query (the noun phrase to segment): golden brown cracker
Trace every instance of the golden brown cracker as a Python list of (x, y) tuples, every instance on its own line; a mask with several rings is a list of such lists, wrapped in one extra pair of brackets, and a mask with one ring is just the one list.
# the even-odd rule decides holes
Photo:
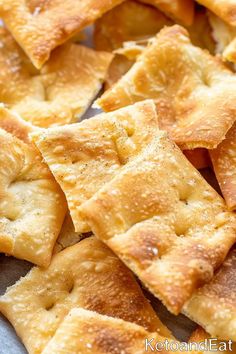
[(199, 3), (203, 5), (225, 21), (226, 22), (233, 26), (236, 26), (236, 4), (234, 0), (197, 0)]
[(111, 61), (113, 57), (111, 53), (98, 52), (80, 45), (69, 43), (55, 50), (52, 55), (48, 63), (39, 72), (32, 66), (26, 56), (6, 29), (2, 28), (0, 30), (0, 63), (1, 67), (0, 78), (0, 101), (6, 104), (8, 108), (19, 113), (24, 119), (35, 125), (46, 128), (50, 126), (62, 125), (76, 120), (80, 118), (86, 110), (101, 88)]
[(62, 44), (85, 27), (93, 22), (108, 10), (122, 2), (122, 0), (85, 0), (81, 1), (65, 0), (51, 0), (47, 1), (39, 0), (28, 0), (26, 3), (25, 0), (0, 0), (0, 14), (10, 32), (29, 57), (35, 66), (40, 69), (44, 63), (48, 60), (53, 49)]
[(138, 157), (124, 167), (121, 172), (102, 188), (87, 202), (81, 206), (81, 213), (92, 229), (95, 235), (105, 242), (132, 270), (152, 293), (162, 300), (171, 312), (178, 314), (184, 304), (191, 296), (198, 287), (209, 281), (213, 276), (213, 272), (223, 261), (236, 238), (236, 215), (228, 211), (221, 197), (208, 184), (194, 167), (190, 164), (182, 153), (172, 141), (167, 138), (165, 133), (160, 133)]
[(67, 207), (64, 195), (55, 180), (47, 166), (43, 161), (41, 154), (33, 143), (29, 141), (28, 134), (32, 128), (1, 106), (0, 111), (0, 196), (0, 251), (31, 262), (41, 266), (48, 266), (50, 261), (54, 245), (59, 234)]
[[(61, 325), (52, 339), (44, 350), (42, 354), (61, 354), (66, 352), (68, 354), (77, 354), (81, 353), (86, 354), (94, 353), (99, 354), (114, 354), (118, 353), (137, 354), (143, 354), (150, 350), (150, 346), (146, 344), (151, 342), (151, 349), (156, 343), (160, 342), (164, 343), (165, 338), (156, 333), (150, 333), (142, 327), (130, 322), (115, 318), (110, 317), (79, 308), (73, 308), (70, 312)], [(158, 351), (166, 353), (170, 353), (170, 351), (164, 351), (164, 349)]]
[(225, 140), (223, 140), (221, 144), (215, 149), (210, 151), (210, 154), (215, 173), (223, 195), (226, 201), (227, 206), (232, 210), (236, 210), (236, 124), (234, 124), (227, 134)]
[(167, 15), (182, 23), (183, 24), (188, 26), (192, 24), (194, 17), (194, 1), (192, 0), (139, 0), (141, 1), (148, 4), (155, 6), (162, 11)]
[[(152, 37), (166, 25), (171, 25), (174, 23), (157, 9), (138, 2), (133, 0), (129, 0), (122, 3), (102, 16), (101, 18), (96, 21), (94, 32), (94, 42), (96, 50), (112, 52), (123, 47), (124, 42), (134, 42)], [(110, 87), (128, 71), (135, 61), (135, 59), (126, 58), (124, 55), (120, 55), (116, 54), (114, 59), (110, 67), (106, 81), (106, 88)]]
[(131, 159), (135, 156), (148, 144), (158, 131), (158, 125), (156, 112), (154, 103), (150, 100), (107, 114), (102, 114), (80, 123), (36, 132), (33, 136), (33, 138), (44, 157), (55, 177), (65, 193), (76, 232), (86, 232), (90, 231), (88, 224), (82, 218), (79, 211), (79, 206), (89, 199), (95, 193), (106, 183), (111, 180), (118, 171)]
[(94, 237), (90, 237), (60, 252), (54, 256), (50, 265), (47, 269), (33, 268), (25, 277), (20, 279), (16, 284), (9, 288), (5, 294), (0, 299), (0, 310), (13, 325), (18, 335), (22, 340), (30, 354), (39, 354), (54, 335), (60, 324), (72, 308), (80, 307), (113, 317), (117, 317), (140, 325), (151, 331), (159, 331), (165, 335), (170, 333), (158, 318), (148, 301), (144, 296), (139, 286), (131, 273), (113, 253), (101, 242)]
[(183, 309), (183, 312), (192, 319), (203, 327), (211, 336), (225, 340), (230, 339), (236, 342), (236, 296), (235, 298), (236, 288), (235, 274), (236, 264), (236, 249), (234, 248), (229, 254), (223, 264), (216, 273), (213, 279), (203, 287), (198, 289), (193, 295), (191, 299), (186, 303)]
[(233, 124), (236, 118), (235, 94), (236, 76), (221, 63), (217, 58), (212, 56), (206, 51), (192, 45), (185, 29), (176, 25), (163, 29), (150, 44), (130, 70), (109, 90), (105, 92), (97, 102), (101, 108), (108, 112), (144, 99), (151, 98), (155, 101), (159, 115), (160, 128), (168, 130), (172, 137), (182, 149), (193, 149), (199, 147), (214, 148), (223, 140), (227, 132)]

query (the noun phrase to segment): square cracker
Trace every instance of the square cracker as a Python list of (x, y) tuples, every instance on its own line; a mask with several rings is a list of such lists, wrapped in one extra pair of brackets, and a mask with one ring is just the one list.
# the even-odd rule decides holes
[(227, 206), (232, 210), (236, 210), (236, 122), (226, 135), (225, 141), (224, 139), (221, 144), (215, 149), (210, 151), (211, 160), (214, 168), (215, 173), (221, 189), (223, 195), (226, 201)]
[(184, 306), (183, 311), (186, 315), (199, 324), (214, 338), (229, 339), (236, 341), (236, 282), (235, 278), (236, 266), (236, 247), (229, 254), (223, 264), (216, 273), (212, 281), (196, 291), (188, 302)]
[(82, 218), (79, 211), (79, 206), (85, 202), (116, 174), (127, 162), (139, 153), (148, 144), (158, 131), (158, 125), (156, 111), (154, 103), (150, 100), (107, 114), (102, 114), (80, 123), (36, 132), (32, 136), (55, 177), (65, 194), (76, 232), (86, 232), (91, 230), (88, 225)]
[(129, 266), (149, 290), (161, 300), (173, 314), (178, 314), (184, 304), (191, 296), (197, 287), (209, 281), (213, 277), (213, 272), (223, 261), (228, 251), (236, 239), (236, 216), (228, 211), (221, 197), (208, 184), (199, 173), (189, 162), (176, 145), (161, 132), (138, 157), (124, 167), (122, 171), (101, 189), (87, 202), (82, 205), (81, 214), (89, 224), (94, 234), (102, 240)]
[(94, 21), (107, 11), (122, 2), (122, 0), (82, 0), (77, 1), (71, 0), (51, 0), (47, 1), (39, 0), (8, 0), (0, 0), (0, 15), (10, 32), (32, 61), (36, 68), (40, 69), (45, 62), (49, 59), (52, 50), (66, 41), (75, 34)]
[(0, 310), (11, 322), (30, 354), (39, 354), (53, 336), (66, 315), (75, 307), (80, 307), (136, 323), (151, 331), (159, 330), (160, 334), (171, 336), (170, 333), (158, 318), (148, 301), (144, 296), (138, 284), (132, 274), (114, 254), (100, 241), (94, 237), (90, 237), (73, 246), (67, 248), (53, 257), (51, 264), (46, 270), (35, 267), (23, 278), (7, 290), (6, 294), (0, 298)]
[(67, 207), (64, 195), (56, 182), (47, 165), (42, 161), (42, 157), (36, 146), (28, 140), (28, 134), (30, 130), (30, 126), (19, 120), (8, 111), (0, 106), (0, 196), (0, 251), (31, 262), (41, 266), (47, 266), (50, 262), (53, 248), (61, 228)]
[[(168, 18), (160, 11), (156, 8), (133, 0), (128, 0), (113, 9), (105, 14), (95, 22), (94, 38), (95, 48), (98, 50), (111, 52), (115, 51), (116, 54), (109, 69), (106, 80), (107, 88), (111, 87), (119, 79), (127, 72), (134, 63), (138, 55), (140, 55), (145, 48), (150, 38), (154, 36), (165, 26), (170, 26), (174, 24), (172, 20)], [(212, 37), (212, 29), (209, 23), (208, 17), (204, 9), (200, 9), (196, 11), (193, 23), (188, 29), (193, 44), (202, 48), (206, 48), (212, 53), (214, 53), (215, 43)]]
[[(89, 354), (93, 353), (100, 354), (117, 354), (121, 353), (128, 354), (141, 354), (147, 352), (145, 349), (145, 340), (149, 341), (152, 339), (151, 343), (164, 342), (165, 338), (156, 333), (150, 333), (142, 327), (130, 322), (115, 318), (110, 317), (80, 308), (74, 308), (69, 313), (56, 332), (54, 336), (44, 350), (42, 354), (61, 354), (65, 353), (70, 354), (80, 354), (78, 353)], [(158, 350), (161, 352), (170, 353), (169, 351), (163, 350)]]
[(142, 2), (155, 6), (165, 13), (165, 14), (174, 19), (179, 21), (180, 22), (184, 25), (189, 26), (193, 23), (194, 17), (194, 1), (192, 0), (139, 0)]
[(24, 53), (6, 29), (0, 27), (0, 39), (2, 43), (0, 50), (0, 63), (1, 67), (0, 76), (0, 101), (6, 104), (9, 109), (16, 111), (25, 119), (38, 126), (47, 128), (52, 125), (62, 125), (74, 121), (82, 116), (100, 89), (104, 80), (113, 55), (108, 53), (100, 52), (75, 44), (69, 43), (55, 50), (47, 64), (39, 71), (33, 67)]
[(197, 0), (199, 3), (203, 5), (209, 9), (218, 16), (224, 20), (224, 21), (233, 26), (236, 26), (236, 4), (235, 0)]
[[(94, 42), (96, 50), (112, 52), (123, 47), (124, 42), (129, 42), (129, 48), (135, 48), (140, 50), (142, 47), (135, 44), (137, 42), (143, 41), (147, 42), (147, 39), (155, 35), (166, 25), (171, 25), (174, 23), (169, 19), (160, 11), (156, 8), (138, 2), (133, 0), (127, 0), (108, 12), (104, 14), (101, 18), (96, 21), (94, 31)], [(116, 54), (109, 69), (107, 78), (106, 79), (106, 88), (110, 87), (128, 71), (135, 61), (135, 58), (128, 58), (123, 55)]]
[(159, 113), (160, 128), (168, 130), (175, 141), (184, 149), (191, 149), (199, 147), (214, 148), (223, 140), (227, 132), (236, 119), (236, 76), (217, 59), (201, 49), (192, 45), (185, 29), (177, 25), (163, 29), (150, 44), (127, 74), (123, 77), (96, 102), (106, 111), (111, 111), (130, 104), (149, 98), (154, 99)]

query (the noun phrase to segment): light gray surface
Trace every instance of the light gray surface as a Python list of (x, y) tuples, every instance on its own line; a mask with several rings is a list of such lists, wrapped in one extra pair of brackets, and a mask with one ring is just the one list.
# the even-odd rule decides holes
[[(27, 273), (32, 266), (28, 263), (23, 261), (17, 260), (11, 257), (7, 257), (1, 254), (0, 257), (0, 294), (4, 294), (7, 287), (13, 285), (19, 278)], [(26, 352), (23, 346), (17, 337), (14, 330), (7, 320), (4, 317), (0, 315), (0, 354), (25, 354)]]

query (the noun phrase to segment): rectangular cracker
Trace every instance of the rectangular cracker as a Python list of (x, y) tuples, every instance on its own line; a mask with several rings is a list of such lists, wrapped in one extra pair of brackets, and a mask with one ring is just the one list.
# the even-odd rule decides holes
[[(156, 34), (162, 28), (166, 25), (171, 25), (174, 23), (169, 19), (160, 11), (156, 8), (138, 2), (133, 0), (127, 0), (108, 12), (104, 14), (101, 18), (96, 21), (94, 31), (94, 43), (96, 50), (111, 52), (122, 48), (124, 42), (132, 42), (132, 44), (137, 41), (146, 40)], [(107, 78), (106, 79), (106, 88), (110, 87), (122, 77), (130, 68), (134, 64), (135, 59), (130, 59), (122, 55), (116, 54), (109, 69)]]
[(122, 77), (112, 88), (104, 93), (101, 98), (97, 100), (98, 105), (105, 111), (110, 111), (150, 98), (155, 100), (159, 115), (160, 128), (169, 131), (174, 141), (184, 149), (191, 149), (199, 147), (203, 147), (211, 149), (217, 146), (224, 138), (227, 132), (236, 120), (236, 76), (221, 63), (217, 58), (212, 56), (207, 52), (191, 44), (188, 34), (184, 28), (176, 25), (172, 27), (165, 27), (150, 43), (127, 74)]
[(197, 2), (203, 5), (209, 9), (218, 16), (224, 20), (224, 21), (233, 26), (236, 26), (236, 4), (234, 0), (197, 0)]
[(17, 112), (26, 120), (38, 126), (46, 128), (50, 126), (61, 125), (74, 121), (80, 118), (84, 113), (101, 88), (106, 76), (107, 71), (113, 57), (111, 53), (98, 52), (82, 46), (71, 43), (66, 44), (54, 51), (49, 61), (40, 71), (35, 69), (29, 61), (27, 57), (6, 29), (0, 27), (0, 40), (2, 43), (0, 50), (0, 63), (1, 67), (0, 76), (0, 101), (6, 104), (8, 108)]
[(24, 277), (11, 287), (7, 291), (0, 299), (0, 310), (12, 324), (30, 354), (40, 354), (55, 333), (62, 321), (72, 308), (80, 307), (113, 317), (117, 317), (140, 325), (151, 331), (157, 331), (161, 334), (170, 336), (170, 332), (161, 322), (145, 297), (132, 274), (114, 254), (101, 242), (94, 237), (90, 237), (54, 255), (50, 266), (45, 270), (35, 267)]
[(141, 0), (139, 1), (155, 6), (162, 11), (168, 16), (180, 22), (184, 25), (189, 26), (193, 23), (194, 17), (194, 1), (192, 0)]
[(31, 60), (35, 67), (40, 69), (45, 62), (49, 59), (52, 50), (65, 42), (76, 33), (77, 33), (85, 27), (93, 22), (108, 10), (122, 2), (122, 0), (85, 0), (81, 1), (67, 0), (41, 1), (43, 0), (28, 0), (26, 3), (25, 0), (0, 0), (0, 15), (10, 32)]
[(36, 132), (32, 136), (47, 163), (66, 196), (76, 232), (86, 232), (90, 231), (88, 224), (80, 217), (79, 206), (89, 199), (94, 194), (106, 183), (111, 180), (116, 173), (131, 159), (138, 154), (152, 139), (158, 131), (158, 126), (156, 110), (153, 102), (149, 100), (108, 114), (102, 114), (80, 123)]
[(0, 193), (0, 251), (12, 255), (17, 258), (24, 259), (41, 266), (48, 266), (50, 261), (54, 245), (59, 234), (67, 208), (67, 206), (64, 195), (47, 166), (42, 160), (42, 156), (34, 144), (29, 141), (28, 134), (31, 127), (19, 119), (1, 106), (0, 111)]
[(234, 248), (229, 254), (223, 264), (217, 272), (211, 282), (196, 291), (188, 302), (184, 306), (183, 311), (186, 315), (199, 324), (213, 337), (214, 337), (236, 341), (236, 299), (235, 295), (236, 291), (236, 283), (235, 279), (236, 265), (236, 249)]
[[(44, 350), (42, 354), (64, 354), (65, 352), (68, 354), (80, 354), (78, 353), (89, 354), (93, 353), (100, 354), (111, 354), (116, 353), (141, 354), (147, 352), (145, 349), (145, 341), (151, 341), (152, 345), (158, 342), (164, 342), (166, 338), (162, 337), (156, 333), (150, 333), (142, 327), (130, 322), (110, 317), (80, 308), (73, 308), (70, 312), (56, 332), (54, 336)], [(160, 352), (171, 353), (170, 351), (159, 350)]]
[(236, 124), (234, 124), (227, 134), (225, 140), (223, 140), (221, 144), (215, 149), (210, 151), (210, 154), (215, 173), (221, 189), (223, 195), (226, 201), (227, 206), (232, 210), (236, 210)]
[(175, 144), (162, 131), (138, 157), (124, 167), (121, 172), (108, 183), (103, 188), (81, 207), (81, 213), (90, 226), (95, 235), (107, 244), (133, 271), (150, 291), (164, 303), (172, 313), (178, 314), (184, 304), (198, 287), (209, 281), (213, 277), (213, 272), (223, 261), (228, 251), (236, 239), (236, 216), (228, 211), (221, 197), (208, 184), (199, 173), (188, 161)]

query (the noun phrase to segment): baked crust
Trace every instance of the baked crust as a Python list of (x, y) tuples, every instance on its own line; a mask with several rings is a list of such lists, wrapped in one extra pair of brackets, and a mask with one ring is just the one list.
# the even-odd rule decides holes
[(192, 0), (139, 0), (141, 1), (148, 4), (155, 6), (162, 11), (167, 15), (172, 18), (179, 21), (180, 22), (185, 25), (189, 26), (192, 24), (194, 17), (194, 1)]
[(119, 108), (150, 97), (155, 101), (159, 115), (160, 128), (168, 130), (174, 141), (184, 149), (190, 149), (201, 147), (211, 149), (217, 146), (224, 138), (227, 132), (233, 124), (236, 118), (235, 98), (236, 76), (229, 70), (215, 57), (199, 48), (192, 45), (185, 29), (176, 25), (172, 27), (164, 28), (151, 42), (147, 49), (138, 57), (137, 61), (129, 71), (109, 90), (105, 92), (97, 102), (100, 107), (106, 111), (112, 111)]
[(42, 157), (35, 145), (28, 140), (28, 134), (31, 128), (30, 126), (18, 119), (5, 109), (0, 107), (0, 193), (1, 197), (0, 202), (0, 252), (4, 252), (17, 258), (24, 259), (41, 266), (48, 266), (50, 261), (54, 245), (59, 234), (67, 208), (66, 202), (63, 194), (47, 166), (42, 160)]
[(0, 50), (0, 63), (1, 67), (0, 76), (0, 100), (8, 106), (8, 108), (17, 112), (26, 120), (35, 125), (46, 128), (50, 126), (61, 125), (72, 122), (81, 117), (97, 94), (101, 88), (106, 76), (107, 71), (113, 57), (111, 53), (98, 52), (82, 46), (71, 43), (66, 44), (54, 51), (48, 63), (39, 71), (34, 68), (26, 56), (6, 29), (0, 27), (0, 39), (2, 43)]
[(99, 115), (80, 123), (36, 132), (32, 136), (39, 149), (65, 194), (67, 199), (69, 208), (76, 232), (87, 232), (91, 230), (88, 225), (82, 218), (79, 211), (79, 206), (89, 199), (106, 183), (111, 180), (118, 171), (131, 159), (138, 154), (152, 139), (158, 131), (158, 125), (156, 111), (154, 103), (150, 100), (111, 113)]
[(178, 314), (184, 304), (191, 296), (198, 287), (210, 281), (214, 271), (223, 261), (236, 238), (236, 219), (235, 214), (228, 212), (223, 200), (188, 161), (182, 153), (164, 133), (160, 133), (138, 157), (123, 168), (121, 172), (108, 183), (80, 208), (83, 216), (90, 226), (95, 235), (107, 244), (133, 271), (151, 292), (161, 300), (173, 314)]
[(236, 124), (234, 124), (227, 134), (225, 140), (223, 140), (221, 144), (215, 149), (210, 151), (210, 154), (215, 173), (221, 189), (223, 195), (226, 201), (227, 206), (232, 210), (236, 210)]
[[(116, 353), (139, 354), (146, 353), (145, 346), (145, 340), (149, 341), (153, 338), (153, 344), (159, 342), (164, 342), (165, 338), (156, 333), (150, 333), (142, 327), (132, 323), (103, 315), (90, 311), (79, 308), (74, 308), (65, 319), (50, 342), (44, 350), (42, 354), (63, 354), (66, 347), (66, 354), (77, 354), (75, 353), (91, 354), (91, 352), (98, 354), (118, 354)], [(160, 350), (161, 352), (170, 353), (169, 351)]]
[(36, 68), (40, 69), (44, 63), (48, 60), (53, 49), (62, 44), (85, 27), (93, 22), (108, 10), (122, 2), (122, 0), (85, 0), (81, 1), (65, 0), (44, 1), (42, 0), (28, 0), (27, 3), (23, 0), (0, 0), (0, 14), (10, 32), (29, 57)]
[(226, 340), (229, 339), (236, 341), (236, 300), (235, 296), (236, 286), (235, 278), (236, 262), (236, 249), (234, 248), (229, 254), (223, 264), (217, 272), (211, 282), (203, 287), (197, 290), (189, 301), (184, 306), (183, 311), (186, 315), (202, 326), (211, 336)]
[(206, 7), (226, 22), (233, 26), (236, 26), (236, 4), (234, 0), (197, 0), (198, 2)]
[[(134, 46), (136, 42), (143, 41), (147, 42), (148, 38), (152, 37), (166, 25), (172, 26), (173, 22), (157, 9), (138, 2), (133, 0), (127, 0), (105, 14), (95, 22), (94, 37), (94, 43), (96, 50), (103, 51), (112, 52), (123, 47), (124, 42), (129, 42), (129, 47)], [(124, 55), (116, 54), (109, 69), (107, 78), (106, 79), (106, 89), (110, 87), (122, 77), (130, 68), (135, 63), (135, 58), (128, 58)]]
[[(226, 354), (235, 354), (236, 352), (236, 347), (235, 342), (231, 344), (232, 350), (229, 350), (229, 343), (228, 341), (224, 341), (221, 340), (217, 341), (213, 341), (214, 345), (213, 343), (214, 350), (212, 350), (218, 354), (222, 353), (222, 351)], [(196, 343), (201, 342), (205, 342), (206, 338), (207, 340), (211, 339), (211, 336), (207, 333), (206, 333), (204, 329), (200, 327), (198, 327), (191, 335), (189, 342), (193, 342)], [(213, 351), (208, 350), (210, 351), (197, 351), (197, 353), (208, 354)], [(225, 344), (225, 346), (224, 350), (221, 349), (224, 347), (223, 341)], [(225, 348), (226, 348), (228, 349), (225, 350)], [(218, 347), (215, 346), (217, 345)]]
[(65, 317), (71, 309), (78, 306), (90, 310), (113, 317), (117, 317), (143, 326), (150, 331), (158, 331), (164, 335), (171, 334), (161, 322), (140, 289), (132, 274), (112, 252), (101, 242), (94, 237), (90, 237), (54, 255), (51, 264), (47, 269), (33, 268), (25, 277), (20, 279), (16, 284), (9, 288), (5, 294), (0, 299), (0, 310), (10, 321), (29, 352), (33, 354), (41, 353)]
[(209, 13), (209, 20), (211, 24), (213, 31), (213, 35), (217, 45), (216, 47), (217, 53), (220, 53), (225, 61), (229, 61), (235, 63), (236, 63), (236, 27), (232, 26), (225, 22), (217, 16), (210, 12)]
[(73, 245), (79, 242), (83, 239), (87, 237), (92, 236), (92, 233), (84, 233), (84, 234), (76, 232), (69, 212), (67, 212), (59, 235), (56, 242), (53, 252), (54, 254), (60, 252), (64, 249)]
[[(127, 0), (121, 4), (105, 14), (95, 22), (94, 40), (95, 48), (102, 51), (115, 52), (116, 54), (109, 69), (106, 81), (106, 89), (110, 88), (119, 79), (128, 71), (135, 62), (137, 58), (143, 51), (147, 45), (150, 38), (154, 36), (165, 26), (170, 26), (175, 25), (173, 21), (165, 16), (161, 11), (154, 7), (131, 0)], [(215, 43), (212, 37), (212, 29), (209, 23), (208, 17), (204, 9), (198, 9), (195, 13), (194, 20), (191, 26), (187, 26), (193, 44), (202, 48), (207, 49), (214, 54), (215, 47)]]

